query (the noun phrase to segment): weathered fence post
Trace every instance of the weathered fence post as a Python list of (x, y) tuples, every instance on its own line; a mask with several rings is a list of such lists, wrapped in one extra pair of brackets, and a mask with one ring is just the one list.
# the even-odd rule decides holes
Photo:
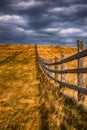
[[(86, 86), (85, 75), (84, 73), (78, 73), (78, 87), (85, 87)], [(83, 41), (77, 40), (78, 52), (78, 53), (84, 50), (85, 48), (85, 43)], [(83, 58), (79, 58), (78, 61), (78, 68), (84, 68), (85, 66), (84, 56)], [(80, 102), (84, 101), (85, 96), (84, 95), (84, 94), (78, 92), (78, 101), (82, 101)]]
[[(54, 73), (54, 78), (57, 79), (58, 79), (58, 74), (56, 73)], [(57, 70), (58, 72), (58, 65), (53, 66), (56, 68), (54, 68), (56, 72)], [(55, 60), (54, 58), (55, 62), (58, 62), (58, 58), (55, 56)], [(55, 82), (56, 84), (56, 81)]]
[[(47, 64), (48, 62), (49, 64), (49, 60), (45, 60)], [(49, 71), (48, 70), (44, 70), (47, 71), (45, 72), (49, 74)], [(47, 68), (49, 68), (49, 65), (46, 65)]]
[[(49, 63), (52, 63), (52, 60), (50, 58)], [(50, 70), (52, 67), (51, 65), (48, 66)], [(50, 76), (52, 76), (52, 72), (49, 72)]]
[[(65, 82), (65, 74), (63, 72), (61, 75), (61, 82)], [(62, 63), (61, 66), (61, 71), (64, 70), (65, 70), (65, 63)], [(65, 56), (63, 52), (61, 52), (61, 60), (65, 59)], [(62, 88), (61, 84), (60, 87), (61, 88)]]

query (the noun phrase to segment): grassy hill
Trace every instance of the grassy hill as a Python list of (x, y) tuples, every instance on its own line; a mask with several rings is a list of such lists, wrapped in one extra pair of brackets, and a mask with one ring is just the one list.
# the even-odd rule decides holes
[[(65, 129), (69, 130), (71, 129), (75, 130), (79, 129), (86, 130), (87, 128), (86, 119), (87, 121), (87, 113), (80, 111), (79, 105), (75, 105), (70, 98), (68, 100), (67, 96), (62, 94), (62, 93), (58, 94), (58, 85), (54, 84), (46, 79), (46, 78), (40, 70), (37, 63), (36, 59), (35, 46), (31, 45), (0, 45), (0, 130), (63, 130)], [(39, 44), (38, 49), (39, 53), (43, 58), (50, 59), (54, 60), (54, 56), (56, 56), (60, 59), (60, 52), (63, 51), (66, 55), (66, 57), (71, 55), (77, 52), (76, 48), (63, 47), (49, 46), (40, 46)], [(64, 92), (68, 94), (68, 95), (76, 97), (77, 93), (71, 90), (68, 89)], [(75, 76), (74, 74), (72, 78), (68, 78), (69, 74), (68, 74), (67, 78), (67, 82), (77, 83), (77, 81), (75, 81)], [(72, 62), (68, 64), (67, 63), (67, 67), (75, 68), (77, 66), (77, 62), (75, 60), (74, 65)], [(86, 99), (85, 102), (86, 104)]]

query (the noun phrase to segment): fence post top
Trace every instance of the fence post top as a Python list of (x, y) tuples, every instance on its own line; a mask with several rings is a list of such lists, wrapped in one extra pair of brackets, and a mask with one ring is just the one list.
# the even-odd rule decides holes
[(56, 57), (55, 55), (55, 59), (58, 59), (57, 55)]
[(61, 56), (64, 57), (65, 55), (65, 54), (62, 50), (61, 52)]
[(79, 40), (77, 40), (77, 45), (79, 50), (85, 49), (85, 43), (83, 41)]
[(77, 42), (84, 42), (81, 40), (77, 40)]

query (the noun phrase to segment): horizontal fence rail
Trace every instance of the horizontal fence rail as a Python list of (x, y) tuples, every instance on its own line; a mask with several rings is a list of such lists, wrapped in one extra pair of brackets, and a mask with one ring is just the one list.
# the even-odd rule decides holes
[[(87, 95), (87, 91), (86, 84), (85, 74), (87, 73), (87, 69), (84, 64), (85, 60), (84, 62), (84, 57), (86, 57), (87, 55), (87, 49), (85, 49), (85, 45), (82, 41), (78, 40), (77, 42), (78, 48), (78, 53), (71, 56), (67, 58), (64, 57), (64, 53), (61, 53), (61, 59), (62, 57), (61, 61), (58, 61), (57, 57), (55, 57), (55, 62), (49, 61), (48, 61), (45, 59), (39, 56), (37, 48), (37, 45), (36, 48), (37, 56), (38, 64), (39, 64), (41, 69), (45, 74), (46, 75), (51, 79), (55, 81), (55, 82), (60, 84), (60, 90), (62, 87), (66, 87), (72, 89), (76, 91), (78, 91), (78, 101), (84, 101), (85, 96), (84, 95), (84, 94)], [(73, 73), (78, 75), (77, 81), (78, 79), (78, 85), (76, 85), (70, 84), (65, 82), (65, 74), (69, 74), (67, 73)], [(78, 68), (76, 69), (65, 69), (65, 63), (68, 62), (69, 62), (74, 60), (78, 60)], [(58, 80), (58, 74), (61, 74), (61, 81)], [(58, 70), (58, 65), (60, 65), (61, 63), (61, 70)], [(50, 65), (51, 66), (55, 66), (55, 70), (51, 69)], [(53, 78), (52, 74), (53, 72), (55, 76)]]
[(73, 60), (74, 60), (87, 56), (87, 49), (85, 49), (85, 50), (76, 54), (65, 59), (59, 62), (47, 63), (44, 59), (43, 64), (48, 65), (58, 65), (64, 63), (69, 62)]
[(71, 73), (87, 73), (87, 68), (83, 68), (73, 69), (61, 70), (63, 71), (58, 70), (54, 70), (50, 69), (47, 67), (45, 66), (47, 65), (44, 65), (42, 60), (40, 59), (39, 59), (42, 63), (43, 68), (49, 71), (50, 72), (52, 72), (56, 74)]

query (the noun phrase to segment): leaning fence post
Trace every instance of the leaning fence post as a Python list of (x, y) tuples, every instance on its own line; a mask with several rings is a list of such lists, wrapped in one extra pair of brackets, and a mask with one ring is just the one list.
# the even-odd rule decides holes
[[(58, 73), (54, 73), (54, 78), (57, 79), (58, 79)], [(56, 72), (57, 70), (58, 72), (58, 65), (53, 66), (56, 68), (54, 68)], [(58, 59), (55, 55), (55, 60), (54, 58), (55, 62), (58, 62)], [(56, 84), (56, 81), (55, 82)]]
[[(85, 87), (86, 86), (85, 75), (84, 73), (78, 73), (78, 87)], [(85, 43), (83, 41), (77, 40), (78, 52), (78, 53), (84, 50), (85, 48)], [(85, 66), (85, 64), (84, 57), (80, 58), (78, 60), (78, 68), (84, 68)], [(85, 96), (84, 95), (84, 94), (78, 92), (78, 101), (84, 101)]]
[[(65, 82), (65, 74), (63, 73), (61, 73), (61, 82)], [(62, 63), (61, 66), (61, 71), (64, 70), (65, 70), (65, 63)], [(65, 60), (65, 56), (63, 52), (61, 52), (61, 62), (64, 58)], [(61, 84), (60, 86), (60, 90), (62, 88)]]

